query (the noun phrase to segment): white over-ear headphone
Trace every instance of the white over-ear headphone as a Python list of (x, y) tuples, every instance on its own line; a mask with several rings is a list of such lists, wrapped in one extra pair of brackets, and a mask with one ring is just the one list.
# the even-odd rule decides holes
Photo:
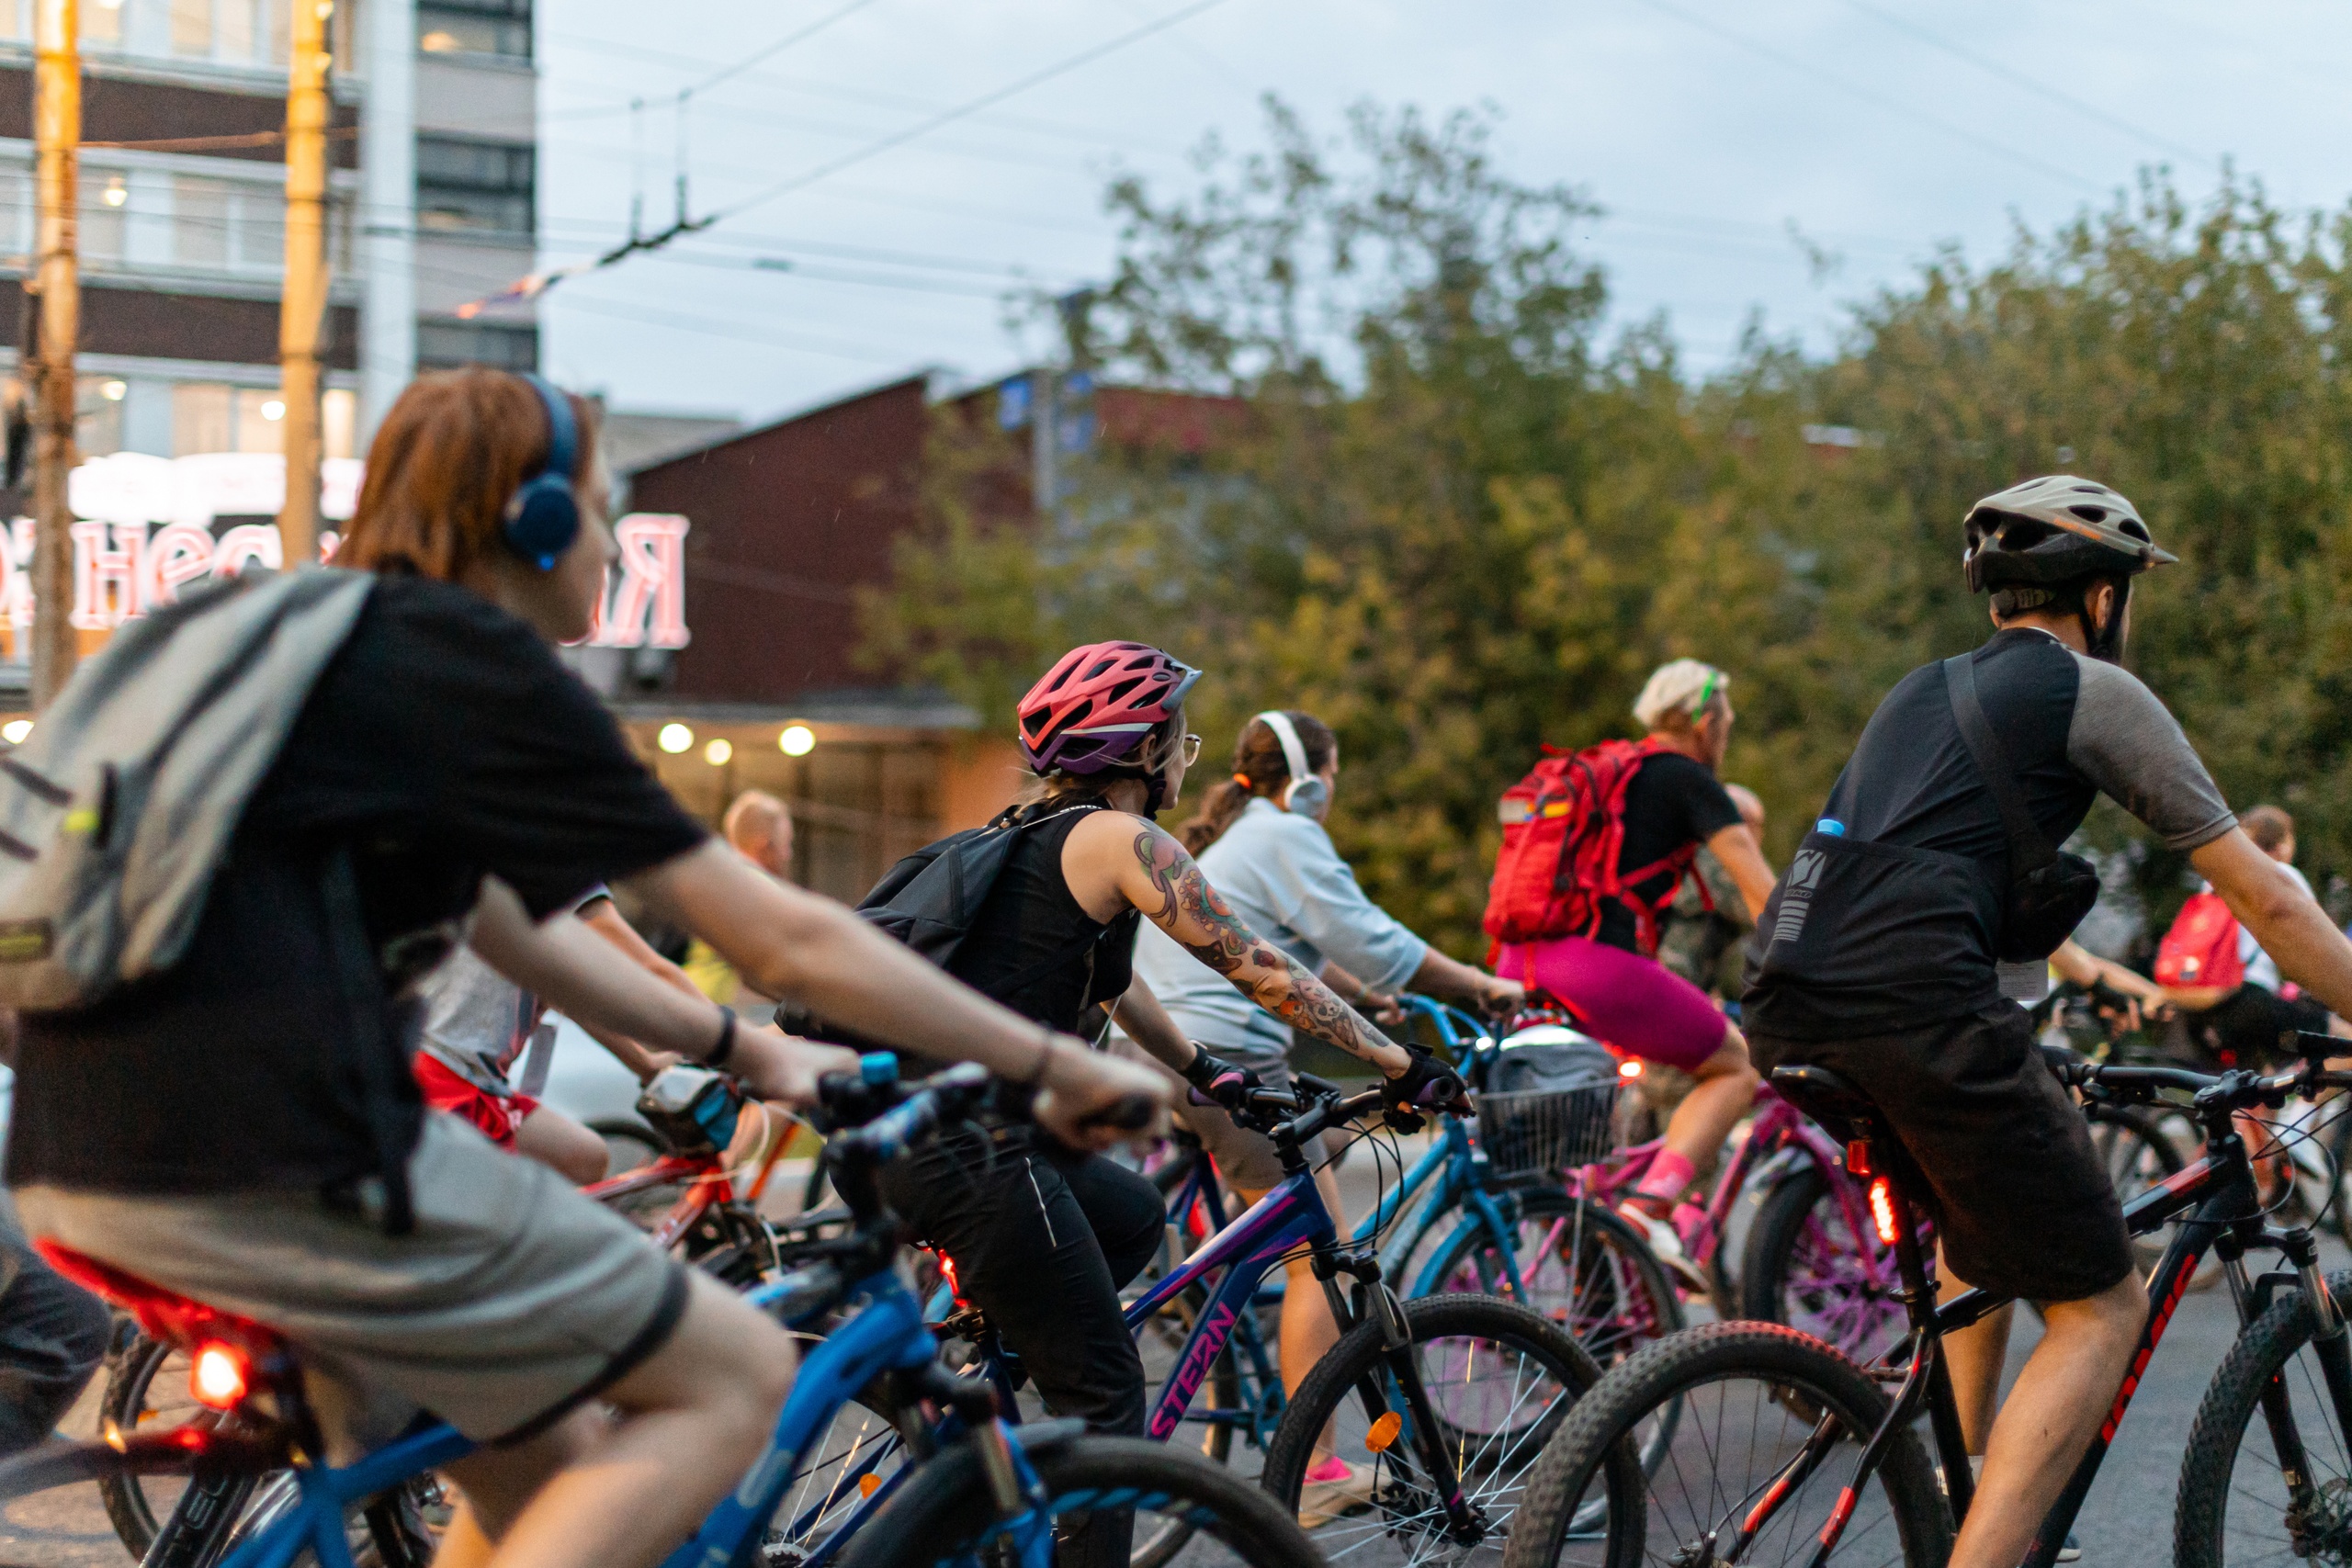
[(1278, 805), (1290, 813), (1317, 816), (1329, 801), (1329, 787), (1322, 778), (1309, 770), (1305, 747), (1288, 715), (1279, 710), (1269, 710), (1257, 716), (1275, 735), (1283, 750), (1290, 779), (1277, 797)]

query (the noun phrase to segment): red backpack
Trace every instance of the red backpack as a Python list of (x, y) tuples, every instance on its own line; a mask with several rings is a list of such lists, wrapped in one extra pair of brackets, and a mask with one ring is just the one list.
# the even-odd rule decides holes
[[(1671, 748), (1659, 741), (1612, 739), (1572, 754), (1546, 745), (1544, 760), (1500, 798), (1503, 839), (1482, 926), (1497, 943), (1519, 943), (1566, 936), (1595, 937), (1610, 902), (1633, 912), (1641, 952), (1655, 954), (1658, 915), (1671, 900), (1699, 846), (1689, 843), (1648, 866), (1620, 874), (1625, 792), (1644, 761)], [(1676, 874), (1656, 905), (1628, 892), (1628, 886), (1666, 872)]]
[(2154, 979), (2162, 986), (2234, 988), (2245, 981), (2245, 967), (2239, 954), (2239, 923), (2220, 895), (2208, 889), (2188, 898), (2162, 941), (2154, 965)]

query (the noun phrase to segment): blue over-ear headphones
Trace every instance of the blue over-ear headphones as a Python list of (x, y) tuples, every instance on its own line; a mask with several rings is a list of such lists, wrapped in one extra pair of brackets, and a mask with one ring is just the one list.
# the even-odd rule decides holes
[(533, 389), (546, 410), (551, 433), (546, 462), (524, 481), (506, 504), (502, 516), (502, 535), (508, 548), (543, 571), (550, 570), (577, 537), (582, 519), (571, 479), (577, 459), (579, 442), (577, 423), (567, 397), (539, 376), (525, 373), (521, 378)]

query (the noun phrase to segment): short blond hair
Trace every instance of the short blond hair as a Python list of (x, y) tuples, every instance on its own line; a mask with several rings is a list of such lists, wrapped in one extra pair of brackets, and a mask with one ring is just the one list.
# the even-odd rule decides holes
[(1720, 669), (1692, 658), (1679, 658), (1658, 668), (1650, 677), (1632, 707), (1634, 717), (1647, 729), (1689, 727), (1707, 712), (1728, 706), (1729, 675)]

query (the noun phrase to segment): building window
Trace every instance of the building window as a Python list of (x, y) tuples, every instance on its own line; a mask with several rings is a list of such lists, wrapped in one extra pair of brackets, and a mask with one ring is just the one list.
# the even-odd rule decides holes
[(209, 59), (213, 51), (213, 0), (168, 0), (170, 48), (175, 56)]
[(424, 230), (529, 234), (534, 231), (535, 156), (532, 146), (424, 135), (416, 143), (418, 224)]
[[(78, 26), (81, 40), (85, 45), (101, 48), (119, 48), (122, 40), (123, 24), (123, 0), (114, 0), (110, 5), (105, 0), (94, 1), (78, 8)], [(23, 16), (26, 36), (29, 37), (32, 28), (31, 5), (26, 4), (17, 7)]]
[[(285, 406), (277, 389), (235, 387), (220, 383), (179, 383), (172, 387), (172, 445), (174, 457), (230, 452), (282, 452)], [(352, 457), (356, 423), (356, 394), (347, 389), (330, 389), (322, 394), (321, 413), (323, 455), (332, 458)]]
[(417, 8), (418, 44), (421, 51), (436, 54), (472, 53), (527, 60), (532, 56), (531, 0), (431, 0)]
[(107, 457), (121, 449), (123, 401), (127, 391), (126, 382), (111, 377), (79, 377), (76, 381), (76, 421), (75, 444), (81, 457)]
[(177, 175), (173, 180), (172, 260), (178, 265), (219, 269), (229, 265), (233, 186), (225, 180)]
[(77, 246), (82, 256), (96, 262), (119, 261), (124, 252), (125, 213), (129, 194), (127, 177), (123, 172), (85, 167), (79, 181), (80, 207), (77, 227)]
[(537, 326), (474, 321), (427, 321), (418, 323), (417, 355), (420, 367), (437, 368), (476, 364), (510, 371), (535, 371), (537, 365)]

